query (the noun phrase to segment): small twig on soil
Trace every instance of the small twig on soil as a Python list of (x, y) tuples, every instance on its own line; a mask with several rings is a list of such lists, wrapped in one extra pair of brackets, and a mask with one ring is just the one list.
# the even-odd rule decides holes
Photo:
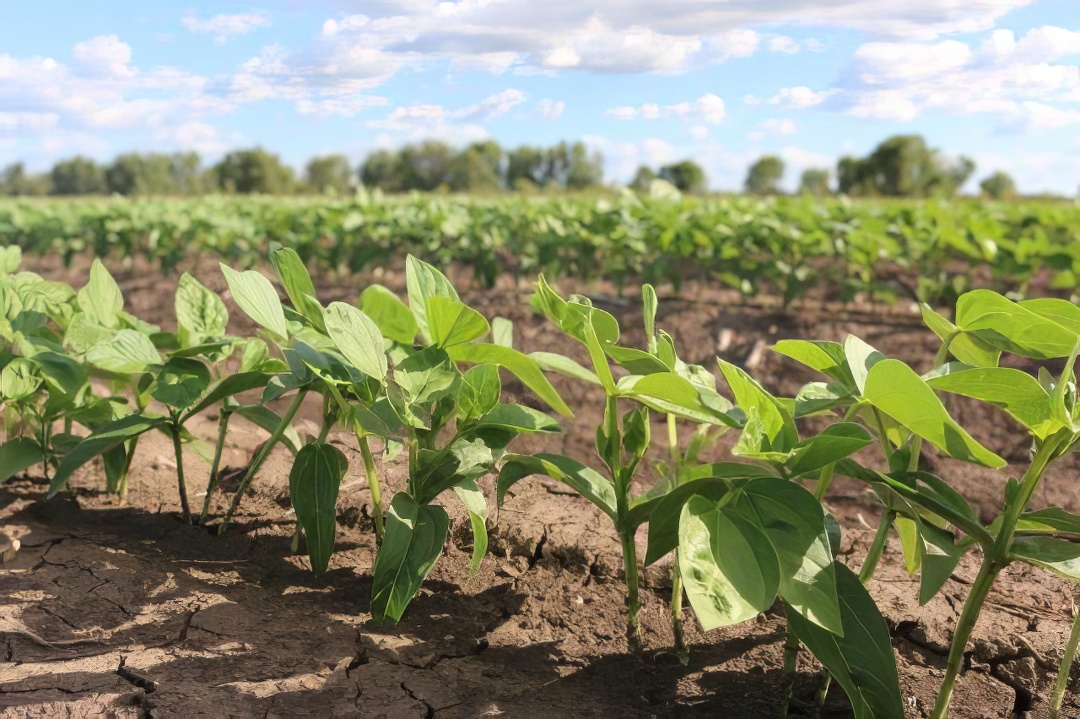
[(25, 629), (0, 629), (0, 635), (5, 635), (21, 637), (27, 639), (41, 647), (64, 651), (68, 651), (67, 647), (84, 644), (96, 644), (104, 646), (111, 646), (111, 645), (98, 639), (88, 638), (75, 639), (51, 641), (46, 640), (35, 633)]
[(115, 673), (123, 679), (133, 685), (144, 690), (147, 694), (152, 693), (157, 690), (157, 684), (153, 681), (133, 672), (125, 667), (126, 658), (121, 654), (119, 665)]

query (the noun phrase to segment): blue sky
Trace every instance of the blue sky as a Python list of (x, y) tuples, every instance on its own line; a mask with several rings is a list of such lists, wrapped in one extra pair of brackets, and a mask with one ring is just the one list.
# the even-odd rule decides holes
[(122, 151), (196, 149), (210, 163), (231, 148), (263, 145), (299, 168), (313, 155), (340, 151), (358, 160), (371, 150), (434, 137), (458, 145), (491, 136), (507, 146), (581, 140), (603, 153), (609, 180), (626, 180), (639, 164), (657, 165), (689, 157), (703, 164), (715, 189), (736, 189), (752, 159), (769, 152), (786, 159), (788, 187), (806, 167), (832, 167), (843, 154), (865, 154), (890, 133), (920, 133), (948, 155), (967, 154), (979, 165), (973, 183), (998, 168), (1011, 172), (1022, 190), (1075, 194), (1080, 183), (1080, 16), (1076, 0), (611, 0), (577, 0), (381, 0), (373, 2), (274, 0), (252, 4), (111, 0), (108, 4), (47, 0), (37, 3), (7, 3), (0, 29), (0, 166), (20, 160), (37, 170), (79, 152), (105, 161)]

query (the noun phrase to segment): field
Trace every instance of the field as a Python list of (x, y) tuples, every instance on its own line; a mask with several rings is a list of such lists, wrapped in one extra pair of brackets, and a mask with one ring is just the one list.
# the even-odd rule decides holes
[[(473, 717), (484, 716), (791, 717), (931, 716), (966, 599), (984, 580), (984, 563), (1017, 506), (1006, 549), (962, 661), (950, 717), (1045, 716), (1074, 615), (1072, 578), (1078, 578), (1076, 460), (1075, 384), (1069, 384), (1080, 325), (1065, 305), (1027, 305), (1002, 298), (991, 313), (953, 307), (964, 291), (980, 286), (1028, 297), (1068, 297), (1073, 290), (1080, 212), (1074, 205), (637, 199), (622, 197), (463, 201), (452, 199), (104, 201), (0, 203), (0, 243), (24, 248), (22, 269), (76, 288), (95, 282), (91, 259), (102, 258), (124, 299), (109, 336), (79, 350), (71, 314), (48, 312), (97, 396), (123, 396), (133, 416), (161, 416), (172, 385), (157, 359), (132, 368), (101, 352), (123, 332), (142, 331), (169, 360), (200, 357), (222, 382), (248, 364), (247, 351), (220, 360), (214, 336), (195, 338), (173, 307), (185, 271), (227, 302), (229, 320), (217, 338), (263, 338), (273, 361), (304, 344), (386, 374), (385, 387), (404, 381), (402, 348), (358, 353), (333, 328), (339, 302), (365, 309), (388, 339), (394, 330), (364, 290), (376, 282), (411, 301), (422, 265), (404, 262), (410, 252), (444, 270), (461, 302), (428, 298), (426, 334), (441, 348), (477, 345), (474, 315), (511, 321), (514, 350), (567, 355), (578, 379), (544, 364), (553, 392), (574, 410), (557, 433), (542, 423), (557, 415), (551, 393), (520, 367), (502, 365), (501, 406), (524, 407), (531, 426), (475, 480), (483, 510), (446, 492), (420, 505), (446, 508), (448, 534), (417, 581), (413, 599), (402, 581), (386, 600), (375, 558), (394, 545), (390, 496), (421, 495), (414, 463), (458, 428), (420, 437), (419, 459), (338, 410), (317, 358), (262, 366), (285, 388), (265, 404), (287, 419), (295, 378), (316, 370), (310, 393), (289, 423), (299, 441), (348, 462), (328, 512), (302, 504), (288, 443), (274, 445), (247, 491), (236, 492), (271, 433), (229, 401), (192, 416), (181, 431), (127, 435), (72, 469), (80, 445), (44, 435), (48, 466), (30, 462), (0, 486), (0, 528), (22, 543), (0, 570), (0, 627), (7, 653), (0, 670), (0, 716)], [(602, 509), (574, 476), (513, 480), (507, 467), (552, 452), (611, 473), (633, 499), (671, 473), (670, 426), (684, 462), (711, 469), (696, 479), (749, 486), (726, 462), (745, 462), (815, 491), (841, 529), (834, 563), (857, 570), (876, 565), (864, 580), (885, 627), (885, 652), (896, 659), (899, 704), (864, 680), (853, 646), (834, 643), (848, 670), (821, 647), (822, 626), (799, 618), (797, 595), (784, 587), (763, 598), (717, 556), (714, 565), (729, 579), (726, 600), (709, 606), (687, 559), (696, 537), (689, 530), (677, 537), (687, 583), (684, 666), (669, 611), (675, 562), (670, 552), (641, 571), (639, 639), (627, 626), (628, 540), (643, 561), (663, 516), (613, 533), (625, 508)], [(944, 398), (946, 436), (873, 392), (869, 361), (856, 400), (804, 391), (823, 374), (770, 348), (786, 340), (844, 341), (853, 333)], [(662, 354), (640, 283), (657, 283), (655, 323), (673, 336), (684, 380), (697, 364), (718, 376), (719, 395), (636, 390), (625, 379), (668, 374), (651, 368)], [(1034, 372), (1044, 367), (1046, 412), (1031, 398), (947, 385), (965, 372)], [(276, 320), (243, 298), (243, 275), (223, 275), (218, 259), (230, 268), (258, 268), (289, 307), (287, 336), (273, 331)], [(950, 373), (924, 374), (942, 366), (942, 338), (928, 329), (915, 299), (930, 302), (955, 322)], [(311, 274), (321, 312), (305, 300), (295, 266), (267, 260), (273, 241), (294, 249)], [(63, 414), (35, 425), (33, 411), (5, 412), (5, 446), (46, 424), (60, 437)], [(824, 460), (812, 465), (762, 419), (785, 414)], [(387, 523), (381, 549), (376, 543), (376, 509), (360, 437), (371, 442)], [(644, 348), (634, 355), (603, 345), (598, 363), (590, 343), (609, 315), (622, 327), (617, 348)], [(231, 414), (204, 527), (197, 520), (211, 475), (223, 408)], [(790, 628), (804, 626), (796, 674), (785, 669)], [(82, 437), (113, 427), (67, 409)], [(6, 334), (5, 367), (35, 353)], [(1033, 471), (1033, 446), (1056, 448), (1046, 473)], [(619, 415), (602, 376), (607, 365), (620, 383)], [(624, 448), (598, 460), (598, 429)], [(1007, 477), (1022, 478), (1032, 497), (1019, 506)], [(132, 450), (123, 474), (107, 454), (118, 446)], [(20, 324), (8, 300), (8, 333), (41, 334)], [(576, 293), (594, 301), (568, 310), (555, 299)], [(837, 679), (820, 705), (823, 662)], [(349, 380), (351, 406), (366, 406), (361, 383)], [(529, 306), (540, 271), (553, 288)], [(965, 500), (935, 490), (927, 476), (940, 477)], [(1069, 691), (1061, 715), (1077, 716), (1080, 704)], [(190, 509), (179, 502), (178, 471), (185, 475)], [(235, 395), (257, 401), (265, 382)], [(227, 532), (220, 520), (243, 498)], [(320, 538), (329, 516), (333, 554)], [(591, 331), (564, 319), (580, 311)], [(299, 479), (326, 487), (316, 470)], [(469, 415), (457, 394), (459, 429)], [(86, 294), (66, 301), (87, 312)], [(994, 366), (975, 365), (989, 351)], [(491, 321), (493, 338), (508, 326)], [(486, 532), (487, 553), (474, 552)]]

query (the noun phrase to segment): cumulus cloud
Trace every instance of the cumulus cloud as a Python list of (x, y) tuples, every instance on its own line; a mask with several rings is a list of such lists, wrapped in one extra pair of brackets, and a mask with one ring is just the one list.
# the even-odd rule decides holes
[(555, 101), (549, 98), (545, 98), (536, 103), (536, 109), (542, 119), (553, 120), (559, 118), (563, 114), (565, 107), (565, 101)]
[(272, 20), (269, 14), (261, 10), (232, 14), (218, 14), (206, 19), (201, 19), (191, 10), (182, 17), (181, 24), (191, 33), (212, 35), (216, 44), (224, 44), (229, 38), (248, 34), (259, 28), (264, 28), (272, 26)]
[(748, 133), (748, 138), (757, 141), (771, 135), (790, 135), (795, 133), (797, 129), (796, 123), (790, 119), (782, 118), (767, 118), (756, 125), (754, 129)]
[(799, 52), (801, 48), (800, 44), (792, 38), (787, 36), (779, 35), (770, 39), (769, 44), (770, 51), (785, 54), (794, 54)]
[(654, 103), (648, 103), (638, 106), (623, 106), (612, 108), (606, 112), (609, 116), (621, 121), (638, 120), (654, 120), (662, 118), (676, 117), (692, 121), (714, 124), (720, 124), (726, 116), (726, 109), (724, 101), (714, 94), (708, 93), (691, 102), (683, 102), (661, 106)]
[(384, 117), (366, 122), (365, 127), (390, 133), (399, 138), (414, 140), (434, 138), (457, 144), (486, 138), (489, 134), (482, 123), (504, 115), (529, 99), (529, 95), (521, 90), (510, 88), (473, 104), (455, 109), (449, 109), (441, 105), (431, 104), (417, 104), (397, 107)]

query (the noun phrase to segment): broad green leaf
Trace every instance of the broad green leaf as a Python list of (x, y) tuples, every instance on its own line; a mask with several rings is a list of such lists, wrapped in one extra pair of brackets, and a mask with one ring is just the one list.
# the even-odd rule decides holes
[(63, 457), (51, 481), (47, 497), (51, 498), (66, 486), (68, 480), (75, 471), (93, 458), (122, 443), (153, 429), (164, 426), (166, 422), (165, 418), (139, 414), (133, 414), (107, 423), (96, 430)]
[(658, 308), (658, 301), (655, 289), (651, 284), (644, 284), (642, 287), (643, 311), (643, 318), (646, 338), (649, 350), (649, 352), (655, 354), (657, 351), (656, 330), (655, 321)]
[(342, 355), (360, 371), (382, 382), (387, 377), (388, 367), (382, 334), (376, 324), (360, 310), (350, 305), (340, 302), (333, 302), (328, 307), (325, 319), (326, 330)]
[(780, 586), (780, 569), (776, 554), (767, 536), (758, 526), (707, 498), (695, 494), (683, 505), (679, 528), (679, 565), (688, 598), (703, 629), (708, 630), (748, 620), (770, 607), (776, 599)]
[(1005, 461), (978, 443), (949, 416), (944, 406), (931, 388), (909, 367), (899, 360), (885, 359), (874, 364), (867, 376), (863, 395), (872, 405), (891, 417), (912, 432), (922, 437), (955, 458), (997, 468), (1004, 466)]
[(792, 451), (789, 458), (784, 464), (791, 477), (806, 477), (816, 474), (823, 468), (860, 450), (873, 442), (873, 438), (859, 425), (847, 422), (841, 422), (829, 426), (818, 435), (799, 442)]
[(1020, 537), (1014, 540), (1010, 550), (1013, 557), (1032, 565), (1046, 569), (1075, 582), (1080, 580), (1080, 544), (1061, 538), (1042, 536)]
[(568, 357), (548, 352), (533, 352), (527, 356), (537, 362), (543, 370), (551, 371), (565, 376), (599, 385), (600, 381), (596, 374)]
[(503, 317), (494, 317), (491, 322), (492, 343), (501, 346), (509, 348), (513, 348), (513, 322)]
[(93, 324), (112, 329), (119, 327), (119, 314), (123, 307), (123, 298), (119, 287), (111, 275), (99, 259), (95, 259), (92, 264), (87, 285), (80, 289), (77, 295), (79, 308)]
[(922, 316), (925, 324), (934, 332), (943, 343), (948, 343), (949, 352), (960, 361), (966, 364), (978, 367), (992, 367), (997, 366), (1000, 356), (1000, 352), (977, 337), (963, 332), (956, 326), (924, 303), (921, 306)]
[(444, 491), (460, 484), (476, 480), (493, 470), (495, 458), (491, 448), (482, 441), (458, 438), (445, 450), (419, 450), (416, 466), (412, 470), (412, 481), (417, 501), (423, 504), (432, 502)]
[(912, 520), (916, 524), (921, 545), (921, 567), (919, 603), (923, 605), (930, 601), (952, 575), (957, 565), (968, 547), (956, 542), (952, 533), (923, 520)]
[(412, 353), (395, 367), (394, 381), (403, 391), (410, 402), (417, 404), (431, 402), (454, 393), (456, 389), (459, 376), (445, 350), (435, 346), (430, 346), (418, 352)]
[(340, 484), (349, 464), (342, 452), (332, 445), (321, 443), (313, 443), (304, 446), (296, 455), (289, 477), (290, 496), (298, 522), (304, 530), (307, 550), (314, 573), (318, 575), (326, 571), (333, 549), (336, 531), (336, 506)]
[(572, 417), (572, 412), (543, 373), (537, 361), (516, 350), (492, 344), (482, 343), (469, 343), (448, 348), (448, 352), (455, 361), (497, 365), (509, 371), (538, 396), (556, 411), (566, 417)]
[(633, 375), (650, 375), (656, 373), (670, 374), (670, 369), (661, 359), (649, 353), (633, 348), (628, 348), (606, 342), (603, 346), (605, 354)]
[(835, 342), (800, 340), (789, 340), (778, 341), (773, 347), (774, 351), (789, 357), (846, 385), (854, 387), (855, 383), (848, 365), (844, 345)]
[(370, 611), (375, 624), (391, 624), (399, 621), (404, 611), (419, 590), (422, 583), (441, 554), (448, 534), (449, 522), (445, 510), (436, 505), (419, 505), (403, 491), (393, 498), (387, 518), (384, 539), (374, 562)]
[[(272, 435), (280, 425), (283, 418), (269, 408), (263, 405), (245, 405), (235, 408), (234, 412)], [(298, 453), (302, 445), (300, 437), (295, 428), (290, 425), (282, 433), (279, 441), (294, 456)]]
[(89, 363), (101, 369), (118, 374), (134, 374), (148, 371), (149, 366), (161, 363), (160, 355), (149, 338), (136, 330), (122, 329), (109, 339), (98, 343), (87, 351), (86, 358)]
[(499, 404), (494, 409), (477, 419), (475, 423), (470, 426), (470, 431), (474, 431), (488, 428), (512, 430), (517, 433), (546, 432), (551, 433), (561, 432), (562, 428), (559, 423), (546, 414), (532, 408), (515, 404)]
[(848, 366), (857, 388), (861, 394), (865, 394), (865, 382), (871, 368), (878, 362), (885, 358), (883, 354), (859, 338), (849, 334), (844, 343), (844, 350)]
[(724, 480), (729, 478), (740, 479), (745, 477), (739, 474), (738, 463), (725, 463), (732, 466), (729, 477), (727, 470), (717, 472), (718, 477), (709, 476), (683, 479), (681, 483), (662, 496), (651, 498), (645, 495), (632, 505), (630, 524), (634, 527), (647, 520), (649, 524), (647, 550), (645, 560), (645, 566), (653, 564), (679, 546), (679, 530), (684, 505), (692, 496), (699, 495), (718, 502), (732, 491), (733, 483)]
[(468, 422), (492, 411), (498, 405), (501, 394), (502, 387), (498, 368), (493, 365), (482, 364), (474, 366), (464, 373), (458, 390), (457, 411), (460, 420)]
[(763, 449), (776, 452), (789, 452), (798, 442), (798, 434), (792, 414), (772, 395), (763, 389), (760, 384), (743, 370), (723, 360), (718, 360), (720, 368), (734, 395), (738, 406), (749, 415), (749, 410), (753, 409), (760, 420), (764, 437), (768, 440)]
[(271, 376), (261, 372), (242, 372), (225, 377), (213, 384), (199, 402), (182, 416), (182, 422), (229, 397), (245, 391), (265, 387)]
[(932, 388), (981, 400), (995, 405), (1003, 409), (1039, 438), (1045, 438), (1056, 429), (1051, 412), (1050, 397), (1034, 377), (1020, 370), (1002, 367), (988, 367), (962, 370), (941, 375), (928, 380), (927, 384)]
[(10, 246), (0, 247), (0, 274), (12, 274), (18, 271), (22, 257), (21, 248), (16, 245), (8, 245)]
[(406, 263), (406, 276), (410, 310), (414, 317), (419, 330), (428, 341), (433, 341), (427, 316), (428, 308), (427, 302), (430, 297), (441, 297), (455, 301), (460, 301), (458, 294), (449, 281), (443, 274), (431, 265), (409, 254)]
[(1030, 305), (1018, 304), (990, 290), (974, 290), (959, 297), (956, 308), (956, 325), (965, 332), (972, 334), (997, 349), (1035, 359), (1047, 359), (1068, 356), (1077, 342), (1078, 336), (1074, 323), (1055, 315), (1041, 315), (1032, 310)]
[(178, 335), (182, 348), (200, 345), (207, 341), (220, 338), (225, 334), (228, 322), (228, 312), (221, 298), (200, 283), (192, 276), (185, 272), (181, 277), (177, 286), (174, 302), (178, 328)]
[(749, 482), (743, 487), (737, 508), (763, 530), (771, 542), (779, 563), (780, 573), (780, 594), (789, 605), (807, 619), (835, 634), (844, 634), (836, 590), (835, 566), (823, 509), (814, 495), (796, 483), (778, 478), (761, 478)]
[(1059, 532), (1080, 535), (1080, 515), (1075, 514), (1058, 507), (1049, 507), (1044, 509), (1029, 511), (1022, 514), (1017, 527), (1019, 533), (1055, 533)]
[(407, 305), (388, 289), (380, 285), (370, 285), (361, 295), (360, 308), (379, 328), (383, 336), (400, 344), (411, 345), (419, 330), (415, 318)]
[(16, 402), (27, 398), (33, 395), (41, 385), (43, 380), (37, 373), (35, 364), (30, 360), (21, 357), (17, 357), (6, 365), (0, 372), (0, 402)]
[(28, 437), (20, 437), (9, 440), (0, 445), (0, 483), (4, 482), (19, 473), (42, 461), (44, 457), (42, 449), (36, 441)]
[(490, 329), (488, 322), (481, 314), (459, 301), (439, 296), (427, 297), (426, 318), (428, 325), (428, 335), (433, 343), (444, 348), (473, 341), (487, 334)]
[(165, 364), (157, 375), (155, 384), (151, 392), (153, 397), (164, 404), (177, 409), (185, 409), (199, 400), (210, 384), (211, 378), (209, 371), (203, 363), (193, 359), (179, 358), (172, 358)]
[(889, 629), (872, 599), (853, 572), (841, 563), (835, 563), (837, 589), (844, 632), (842, 636), (832, 633), (809, 621), (796, 611), (786, 611), (789, 626), (799, 639), (825, 667), (849, 697), (856, 719), (904, 719), (905, 713)]
[(238, 272), (221, 263), (220, 266), (234, 301), (252, 320), (281, 339), (287, 338), (287, 328), (281, 303), (276, 292), (268, 279), (255, 270)]
[(535, 455), (525, 455), (513, 454), (507, 455), (506, 460), (499, 474), (497, 484), (497, 500), (500, 507), (504, 503), (506, 492), (518, 481), (526, 477), (537, 474), (548, 476), (565, 484), (605, 512), (613, 521), (617, 521), (617, 515), (615, 491), (611, 481), (593, 469), (567, 457), (546, 453), (539, 453)]
[(72, 318), (64, 335), (64, 346), (79, 354), (83, 354), (100, 342), (108, 340), (115, 334), (115, 330), (100, 325), (87, 315), (80, 312)]
[(322, 332), (325, 328), (324, 325), (322, 309), (317, 301), (315, 288), (307, 269), (297, 252), (291, 248), (282, 247), (271, 251), (270, 256), (272, 265), (294, 308)]
[(667, 371), (642, 376), (632, 375), (621, 378), (615, 387), (620, 396), (631, 398), (659, 412), (675, 415), (698, 422), (726, 426), (735, 426), (735, 422), (728, 413), (732, 406), (717, 393), (705, 391), (680, 375)]
[(474, 481), (470, 480), (453, 487), (454, 491), (465, 506), (470, 518), (470, 522), (473, 534), (473, 552), (469, 567), (470, 573), (474, 574), (479, 571), (488, 546), (488, 535), (486, 526), (487, 510), (486, 498)]

